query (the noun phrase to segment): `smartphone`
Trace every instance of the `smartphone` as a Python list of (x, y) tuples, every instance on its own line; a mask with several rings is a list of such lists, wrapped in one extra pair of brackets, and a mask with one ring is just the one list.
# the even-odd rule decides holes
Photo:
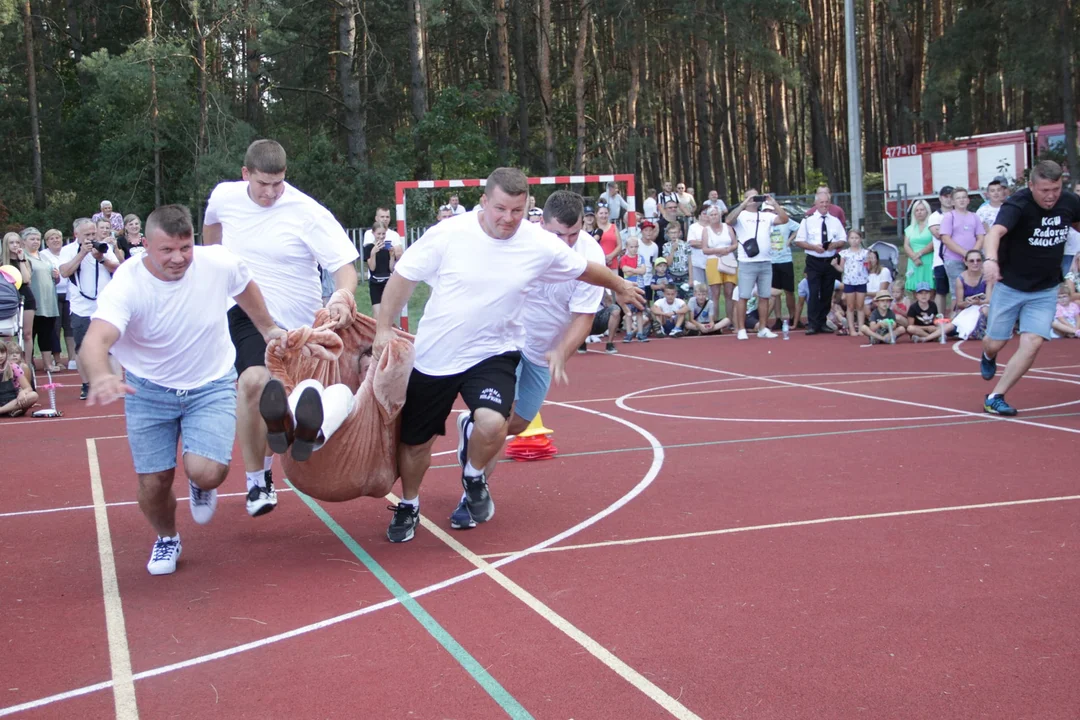
[(764, 203), (768, 198), (764, 195), (756, 195), (751, 198), (753, 202), (758, 203)]

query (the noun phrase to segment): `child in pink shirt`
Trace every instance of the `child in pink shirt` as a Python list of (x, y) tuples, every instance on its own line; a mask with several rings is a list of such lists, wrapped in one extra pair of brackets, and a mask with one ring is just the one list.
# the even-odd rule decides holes
[(1080, 317), (1080, 305), (1071, 300), (1068, 286), (1063, 284), (1058, 289), (1058, 302), (1052, 326), (1054, 338), (1078, 338), (1078, 317)]

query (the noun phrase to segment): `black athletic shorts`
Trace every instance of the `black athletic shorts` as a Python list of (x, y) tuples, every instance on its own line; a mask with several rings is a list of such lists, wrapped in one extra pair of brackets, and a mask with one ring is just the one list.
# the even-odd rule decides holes
[(381, 304), (381, 299), (388, 280), (379, 281), (373, 280), (369, 280), (369, 290), (372, 305), (376, 305)]
[(794, 269), (793, 261), (781, 263), (772, 263), (772, 288), (784, 291), (794, 292), (795, 288)]
[(615, 305), (612, 304), (600, 309), (594, 316), (593, 322), (590, 333), (592, 335), (603, 335), (607, 330), (611, 314)]
[(521, 353), (514, 351), (488, 358), (460, 373), (446, 376), (431, 376), (414, 369), (410, 377), (401, 418), (401, 442), (407, 445), (422, 445), (437, 435), (445, 435), (445, 422), (452, 410), (454, 402), (459, 393), (471, 412), (481, 407), (495, 410), (508, 419), (512, 408), (516, 389), (516, 372)]
[(936, 294), (943, 295), (949, 295), (951, 290), (949, 286), (948, 277), (944, 265), (940, 265), (933, 268), (934, 285)]
[(263, 337), (243, 310), (238, 305), (231, 308), (228, 312), (228, 321), (230, 337), (236, 351), (235, 368), (238, 375), (242, 374), (247, 368), (257, 366), (265, 366), (266, 345)]

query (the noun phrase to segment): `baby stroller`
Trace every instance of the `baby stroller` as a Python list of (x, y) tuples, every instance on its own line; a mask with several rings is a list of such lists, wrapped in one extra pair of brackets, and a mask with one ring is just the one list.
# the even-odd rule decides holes
[(0, 336), (14, 338), (22, 347), (22, 320), (23, 316), (22, 299), (12, 279), (8, 277), (5, 271), (0, 276)]
[(883, 241), (879, 241), (872, 244), (868, 249), (877, 252), (881, 266), (888, 268), (893, 277), (896, 277), (899, 260), (899, 251), (896, 245)]

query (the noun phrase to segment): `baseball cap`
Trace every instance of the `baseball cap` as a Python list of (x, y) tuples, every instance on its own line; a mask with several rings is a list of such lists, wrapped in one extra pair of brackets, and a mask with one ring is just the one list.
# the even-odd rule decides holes
[(930, 284), (925, 282), (921, 282), (916, 285), (915, 290), (916, 293), (921, 292), (931, 292), (932, 288)]
[(585, 206), (584, 209), (584, 216), (595, 215), (594, 207), (590, 206)]
[(939, 196), (951, 196), (954, 191), (954, 187), (950, 185), (946, 185), (941, 188), (939, 192)]
[(528, 216), (539, 216), (543, 214), (543, 209), (535, 207), (528, 212)]
[(658, 257), (654, 262), (654, 267), (663, 264), (667, 265), (667, 261), (665, 257)]
[(657, 227), (656, 223), (651, 219), (643, 219), (638, 226), (642, 229), (649, 227)]
[(890, 293), (886, 290), (881, 290), (875, 295), (874, 300), (875, 302), (879, 300), (888, 300), (891, 302), (893, 299)]

